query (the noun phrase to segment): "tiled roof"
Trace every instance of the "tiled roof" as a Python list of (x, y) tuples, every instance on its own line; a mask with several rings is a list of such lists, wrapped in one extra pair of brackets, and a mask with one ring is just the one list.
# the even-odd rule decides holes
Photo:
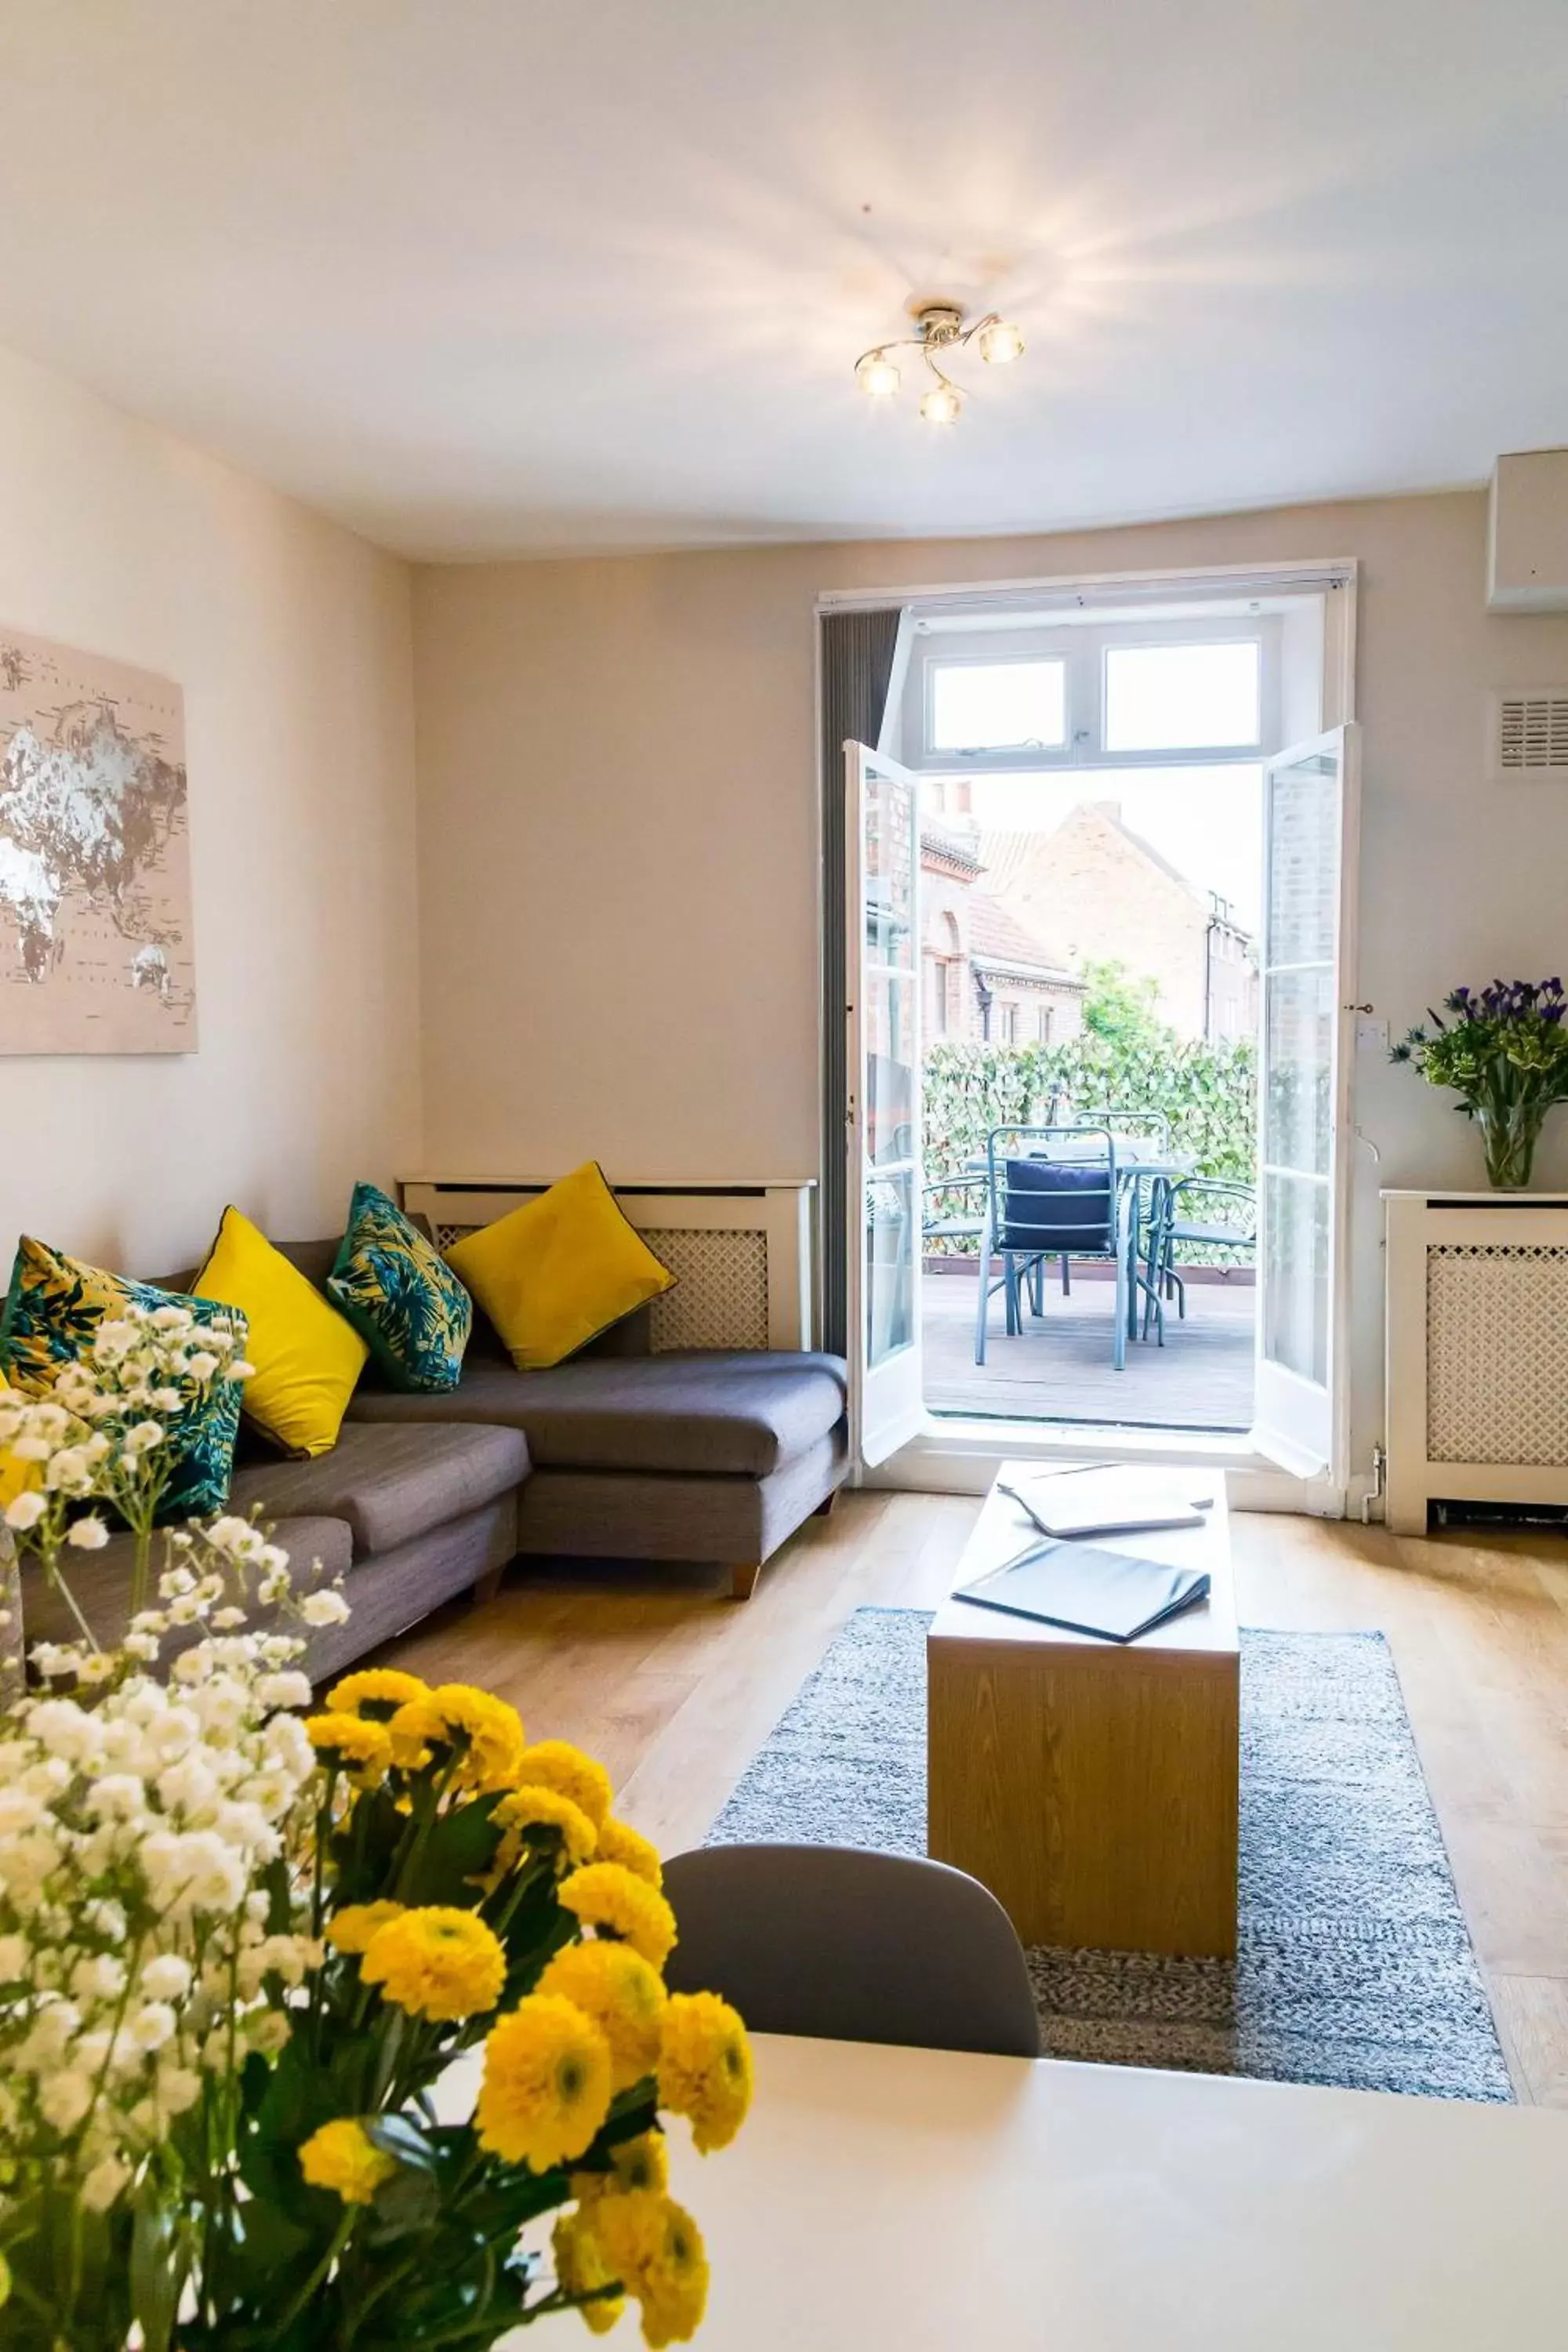
[(1073, 975), (1049, 947), (1013, 915), (990, 891), (974, 890), (967, 900), (970, 961), (982, 964), (1026, 968), (1058, 981), (1070, 981)]
[(921, 848), (973, 873), (980, 870), (980, 862), (973, 835), (952, 832), (937, 821), (926, 818), (921, 824), (920, 837)]
[[(1004, 894), (1029, 865), (1036, 848), (1086, 816), (1096, 818), (1121, 837), (1129, 846), (1173, 882), (1200, 907), (1206, 905), (1207, 894), (1144, 836), (1126, 823), (1116, 803), (1109, 802), (1082, 802), (1070, 810), (1058, 827), (1035, 830), (983, 832), (978, 845), (988, 889)], [(1231, 918), (1227, 927), (1248, 943), (1252, 934)]]
[(1034, 846), (1043, 836), (1040, 832), (1020, 831), (982, 832), (978, 845), (978, 856), (986, 877), (988, 890), (1003, 895), (1028, 863)]

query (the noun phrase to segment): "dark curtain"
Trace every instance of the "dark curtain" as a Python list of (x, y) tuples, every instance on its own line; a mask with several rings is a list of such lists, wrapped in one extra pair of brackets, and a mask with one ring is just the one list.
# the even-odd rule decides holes
[(853, 740), (875, 750), (880, 737), (898, 637), (900, 607), (826, 614), (820, 619), (823, 827), (823, 1153), (820, 1223), (822, 1345), (833, 1353), (847, 1353), (847, 1199), (845, 1141), (847, 1101), (845, 944), (846, 801), (844, 744)]

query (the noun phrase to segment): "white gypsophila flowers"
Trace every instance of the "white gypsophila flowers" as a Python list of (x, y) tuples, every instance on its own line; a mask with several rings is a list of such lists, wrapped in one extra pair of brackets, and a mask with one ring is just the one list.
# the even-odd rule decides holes
[[(37, 1396), (28, 1384), (0, 1391), (0, 1443), (31, 1475), (4, 1510), (5, 1522), (23, 1551), (37, 1555), (84, 1629), (89, 1630), (60, 1570), (63, 1559), (103, 1549), (110, 1532), (101, 1514), (82, 1507), (106, 1502), (135, 1538), (132, 1607), (142, 1602), (153, 1530), (190, 1429), (216, 1387), (235, 1385), (243, 1376), (239, 1343), (245, 1327), (225, 1313), (207, 1325), (179, 1305), (151, 1307), (136, 1300), (98, 1324), (84, 1356), (54, 1372), (49, 1392)], [(127, 1663), (152, 1664), (159, 1654), (148, 1629), (139, 1629)], [(106, 1678), (100, 1664), (73, 1670), (88, 1682)]]
[[(211, 1526), (165, 1532), (157, 1608), (143, 1608), (149, 1528), (174, 1454), (175, 1423), (213, 1385), (247, 1377), (237, 1330), (197, 1322), (186, 1308), (132, 1306), (100, 1324), (86, 1359), (62, 1368), (47, 1398), (0, 1391), (0, 1439), (33, 1474), (6, 1515), (18, 1539), (58, 1576), (73, 1557), (103, 1549), (117, 1515), (140, 1545), (130, 1627), (118, 1651), (100, 1651), (90, 1639), (35, 1644), (30, 1663), (40, 1687), (0, 1724), (0, 2208), (36, 2188), (61, 2188), (89, 2210), (105, 2210), (133, 2190), (151, 2155), (208, 2095), (234, 2096), (232, 2078), (253, 2053), (271, 2059), (289, 2039), (288, 2006), (322, 1955), (307, 1936), (304, 1863), (316, 1759), (299, 1717), (311, 1692), (296, 1664), (305, 1643), (280, 1626), (247, 1630), (247, 1591), (303, 1625), (340, 1624), (348, 1609), (333, 1587), (295, 1603), (286, 1555), (253, 1520), (226, 1513)], [(172, 1635), (190, 1643), (159, 1683), (147, 1673)]]
[[(95, 1653), (85, 1643), (37, 1645), (34, 1666), (75, 1693), (28, 1696), (0, 1726), (0, 2182), (65, 2187), (89, 2210), (104, 2210), (132, 2190), (150, 2155), (201, 2103), (205, 2086), (226, 2077), (253, 2053), (274, 2058), (289, 2036), (287, 2004), (322, 1955), (307, 1935), (300, 1865), (316, 1759), (300, 1719), (278, 1708), (308, 1705), (311, 1686), (295, 1664), (303, 1642), (280, 1631), (247, 1632), (218, 1566), (269, 1549), (263, 1534), (240, 1521), (216, 1547), (197, 1528), (183, 1542), (176, 1599), (188, 1599), (196, 1639), (163, 1685), (139, 1668), (135, 1643), (155, 1643), (170, 1612), (147, 1612), (119, 1653)], [(262, 1874), (281, 1858), (289, 1864), (288, 1896)]]
[(341, 1592), (331, 1587), (305, 1596), (300, 1603), (300, 1614), (305, 1623), (313, 1628), (340, 1625), (350, 1616), (349, 1606)]

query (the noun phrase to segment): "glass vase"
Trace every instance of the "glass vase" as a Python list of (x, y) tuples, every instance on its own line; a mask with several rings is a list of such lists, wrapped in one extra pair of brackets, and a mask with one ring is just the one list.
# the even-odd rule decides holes
[(1545, 1113), (1545, 1105), (1516, 1104), (1500, 1106), (1477, 1105), (1473, 1115), (1481, 1130), (1488, 1181), (1496, 1190), (1522, 1190), (1529, 1184), (1534, 1151)]

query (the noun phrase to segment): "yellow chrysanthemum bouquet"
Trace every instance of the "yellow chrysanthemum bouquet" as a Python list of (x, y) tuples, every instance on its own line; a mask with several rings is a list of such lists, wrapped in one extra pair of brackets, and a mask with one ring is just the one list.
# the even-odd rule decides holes
[[(635, 2299), (649, 2346), (688, 2340), (702, 2317), (708, 2273), (698, 2226), (668, 2194), (661, 2113), (688, 2116), (698, 2149), (721, 2148), (738, 2130), (751, 2099), (751, 2063), (741, 2019), (716, 1996), (668, 1994), (660, 1974), (677, 1933), (652, 1846), (611, 1816), (609, 1780), (595, 1761), (561, 1741), (528, 1745), (516, 1712), (481, 1691), (371, 1670), (342, 1680), (305, 1727), (321, 1768), (310, 1866), (310, 1932), (322, 1953), (287, 2010), (290, 2032), (275, 2060), (247, 2067), (232, 2194), (205, 2220), (198, 2308), (176, 2330), (184, 2351), (386, 2352), (425, 2344), (482, 2347), (516, 2325), (574, 2306), (599, 2333)], [(456, 2098), (467, 2119), (442, 2120)]]

